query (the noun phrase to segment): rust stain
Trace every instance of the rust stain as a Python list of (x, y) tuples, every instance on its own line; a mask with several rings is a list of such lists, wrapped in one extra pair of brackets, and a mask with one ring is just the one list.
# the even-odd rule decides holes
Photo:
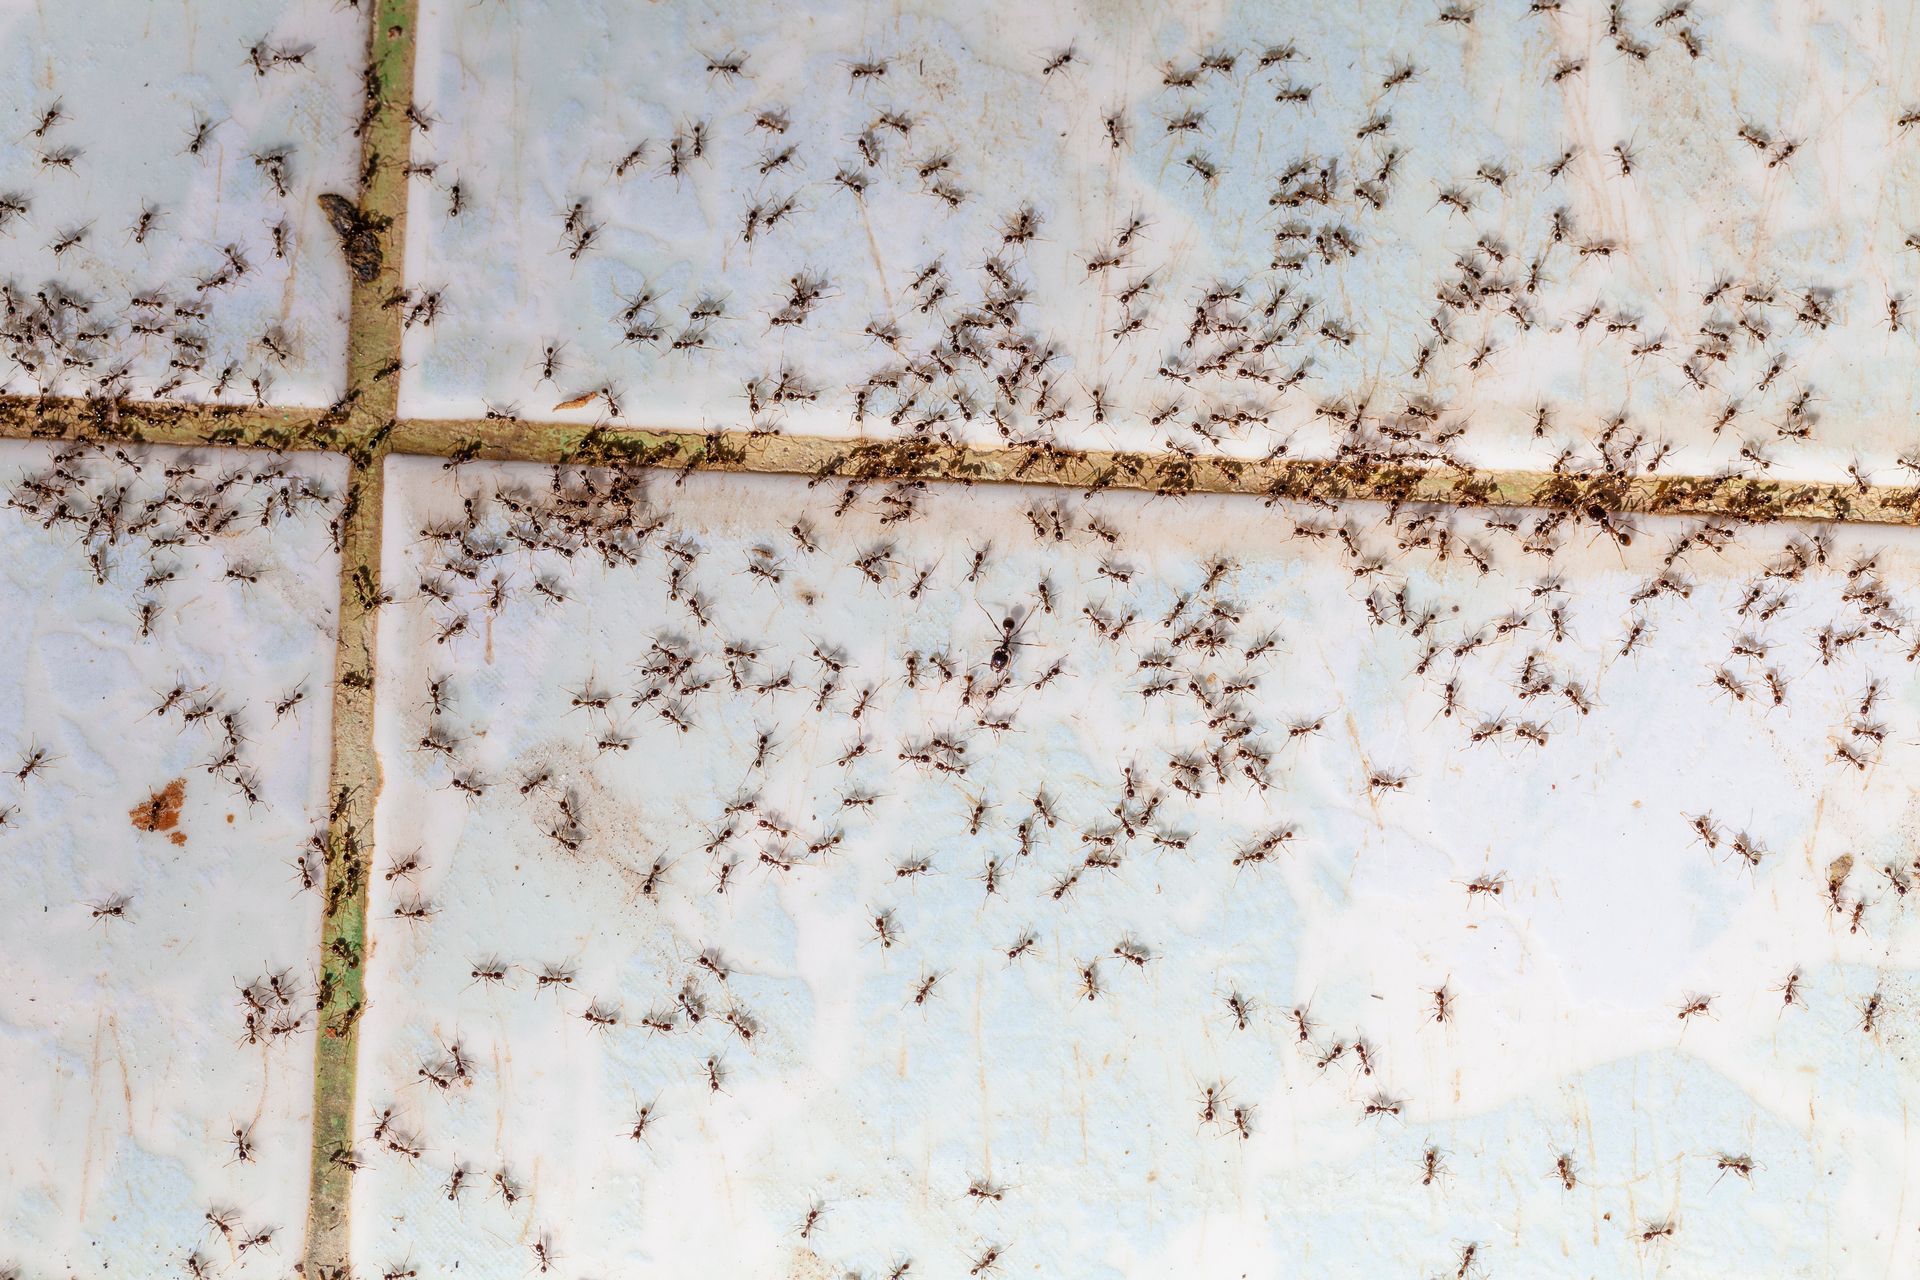
[(185, 833), (173, 830), (178, 826), (185, 788), (185, 778), (175, 778), (129, 811), (130, 822), (135, 829), (154, 832), (173, 831), (172, 842), (177, 845), (185, 843)]
[(96, 1126), (99, 1120), (102, 1101), (101, 1053), (104, 1030), (97, 1023), (93, 1037), (88, 1076), (91, 1085), (89, 1110), (83, 1133), (83, 1157), (76, 1215), (81, 1220), (85, 1219), (93, 1185), (93, 1165), (96, 1141)]

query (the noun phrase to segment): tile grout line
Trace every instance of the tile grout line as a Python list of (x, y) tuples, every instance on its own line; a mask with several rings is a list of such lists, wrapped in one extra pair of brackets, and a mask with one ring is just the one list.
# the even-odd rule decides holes
[(350, 1211), (360, 1018), (365, 1009), (366, 901), (380, 773), (374, 747), (375, 646), (380, 587), (385, 461), (397, 406), (402, 331), (399, 311), (383, 303), (404, 285), (405, 229), (417, 0), (373, 0), (369, 29), (357, 229), (342, 234), (352, 281), (348, 322), (344, 447), (351, 467), (338, 536), (340, 576), (329, 778), (326, 859), (312, 1121), (311, 1176), (302, 1270), (309, 1280), (341, 1280), (350, 1274)]
[(1077, 451), (1044, 446), (967, 447), (921, 438), (874, 440), (731, 431), (702, 433), (504, 419), (472, 420), (401, 419), (389, 440), (394, 453), (449, 458), (782, 474), (821, 480), (1015, 484), (1096, 491), (1125, 489), (1176, 498), (1194, 494), (1226, 494), (1305, 503), (1364, 501), (1567, 511), (1588, 520), (1619, 514), (1718, 516), (1751, 521), (1795, 520), (1920, 526), (1920, 487), (1731, 477), (1451, 468), (1308, 459), (1246, 460), (1125, 451)]
[[(1618, 474), (1365, 463), (1336, 459), (1235, 459), (1133, 451), (1081, 451), (1043, 446), (963, 446), (921, 438), (861, 439), (729, 430), (705, 432), (509, 419), (428, 419), (396, 417), (394, 387), (379, 384), (372, 402), (357, 398), (328, 409), (0, 395), (0, 439), (86, 440), (287, 451), (344, 451), (361, 463), (392, 454), (466, 460), (644, 466), (659, 469), (779, 474), (854, 481), (921, 480), (933, 483), (994, 483), (1077, 489), (1146, 491), (1168, 496), (1228, 494), (1301, 502), (1354, 501), (1532, 509), (1655, 515), (1920, 526), (1920, 486), (1777, 480), (1739, 476)], [(398, 338), (376, 349), (394, 354), (362, 363), (369, 376), (392, 366)], [(367, 294), (400, 285), (384, 277)], [(390, 384), (398, 374), (386, 371), (374, 382)]]
[(334, 426), (338, 416), (326, 410), (312, 408), (101, 399), (59, 396), (26, 396), (0, 394), (0, 439), (198, 446), (208, 445), (245, 449), (272, 450), (324, 449), (337, 446)]

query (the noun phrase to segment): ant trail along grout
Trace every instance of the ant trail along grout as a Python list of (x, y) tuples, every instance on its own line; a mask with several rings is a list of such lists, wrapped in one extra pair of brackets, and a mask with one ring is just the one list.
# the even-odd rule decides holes
[(1920, 524), (1920, 487), (1599, 471), (1453, 468), (1333, 459), (1242, 459), (1148, 452), (1071, 450), (1044, 443), (1003, 447), (971, 447), (923, 438), (864, 440), (763, 432), (716, 431), (705, 433), (544, 422), (499, 417), (480, 421), (399, 419), (388, 443), (393, 454), (444, 457), (456, 463), (475, 459), (773, 474), (874, 482), (917, 480), (962, 484), (989, 483), (1150, 492), (1166, 497), (1222, 494), (1314, 503), (1365, 501), (1568, 511), (1592, 520), (1617, 514), (1728, 517), (1757, 522), (1784, 520), (1901, 525)]
[(320, 1033), (316, 1041), (311, 1183), (304, 1257), (308, 1275), (316, 1280), (349, 1274), (352, 1121), (355, 1102), (359, 1019), (365, 1007), (366, 873), (372, 854), (374, 809), (380, 782), (374, 744), (375, 631), (379, 601), (384, 462), (397, 404), (401, 340), (400, 316), (380, 300), (403, 287), (406, 190), (417, 0), (377, 0), (371, 18), (363, 107), (361, 184), (357, 207), (340, 197), (321, 197), (346, 256), (352, 281), (347, 352), (346, 430), (351, 471), (339, 536), (341, 563), (321, 958)]
[[(373, 398), (352, 394), (328, 409), (0, 395), (0, 439), (93, 440), (282, 451), (344, 451), (356, 462), (356, 475), (378, 486), (374, 458), (392, 455), (492, 461), (610, 465), (876, 481), (912, 479), (964, 485), (986, 483), (1151, 492), (1164, 496), (1221, 494), (1318, 503), (1364, 501), (1628, 514), (1897, 525), (1920, 525), (1920, 487), (1731, 476), (1619, 474), (1601, 471), (1452, 468), (1309, 459), (1240, 459), (1131, 451), (1083, 451), (1042, 444), (989, 448), (960, 446), (921, 438), (872, 440), (732, 430), (701, 432), (516, 419), (448, 420), (396, 417), (391, 361), (397, 358), (397, 339), (388, 354), (364, 362)], [(388, 350), (364, 341), (355, 350)]]

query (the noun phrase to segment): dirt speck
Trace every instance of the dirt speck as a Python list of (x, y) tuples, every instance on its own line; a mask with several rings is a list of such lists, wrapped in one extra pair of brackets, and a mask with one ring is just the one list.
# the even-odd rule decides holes
[[(185, 778), (176, 778), (129, 811), (129, 817), (133, 828), (144, 831), (172, 831), (178, 826), (185, 788)], [(176, 832), (172, 838), (175, 844), (185, 843), (184, 833)]]

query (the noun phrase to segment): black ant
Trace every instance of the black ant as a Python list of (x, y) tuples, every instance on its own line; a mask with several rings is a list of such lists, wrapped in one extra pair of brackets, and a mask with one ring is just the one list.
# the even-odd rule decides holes
[(1027, 643), (1019, 639), (1029, 615), (1016, 616), (1009, 614), (1000, 623), (1000, 639), (989, 659), (989, 666), (995, 673), (1004, 671), (1009, 667), (1015, 650)]

